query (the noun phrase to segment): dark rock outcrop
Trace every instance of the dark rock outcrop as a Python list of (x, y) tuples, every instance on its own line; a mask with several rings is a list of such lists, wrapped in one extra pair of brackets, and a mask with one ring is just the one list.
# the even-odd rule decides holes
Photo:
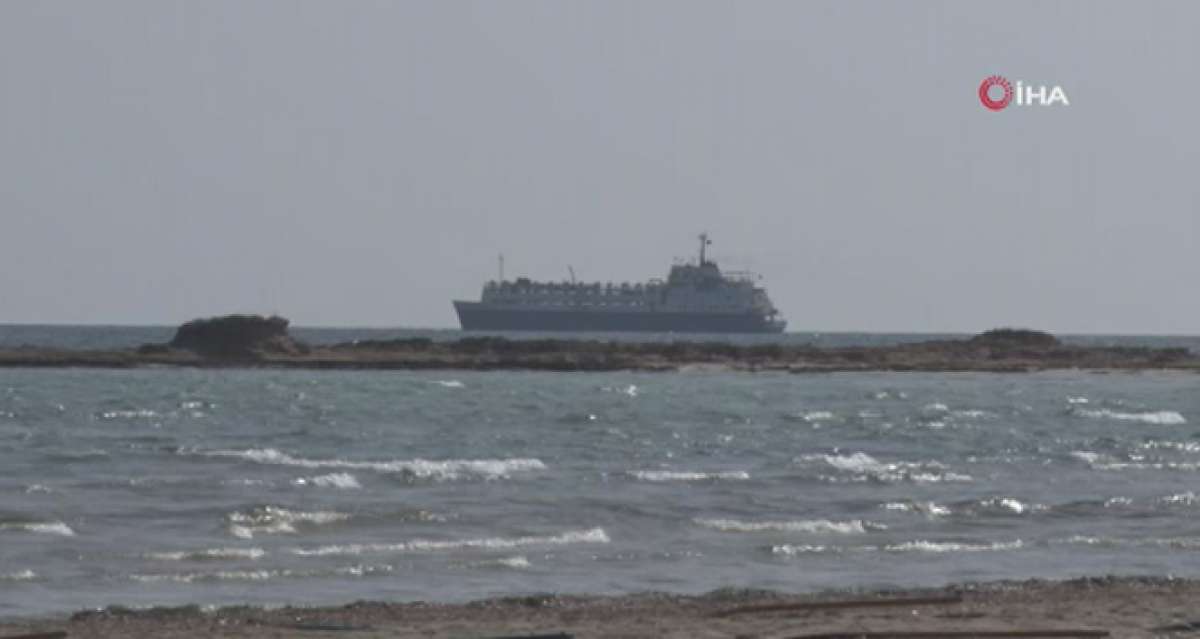
[(971, 345), (1001, 349), (1049, 349), (1061, 346), (1061, 342), (1052, 334), (1038, 330), (1011, 328), (998, 328), (986, 331), (975, 336), (970, 339)]
[(289, 320), (278, 316), (265, 317), (256, 315), (230, 315), (219, 317), (193, 320), (180, 326), (170, 344), (171, 348), (186, 350), (208, 357), (233, 358), (254, 358), (264, 354), (283, 355), (302, 355), (310, 351), (307, 346), (292, 339), (288, 333)]

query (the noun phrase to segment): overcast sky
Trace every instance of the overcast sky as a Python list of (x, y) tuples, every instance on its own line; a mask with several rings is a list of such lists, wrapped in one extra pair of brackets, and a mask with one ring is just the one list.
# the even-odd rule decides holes
[[(0, 322), (169, 323), (226, 312), (279, 312), (301, 325), (457, 327), (450, 300), (476, 298), (503, 251), (509, 275), (562, 280), (570, 264), (582, 280), (635, 281), (664, 276), (673, 258), (694, 253), (696, 233), (709, 231), (721, 266), (758, 271), (793, 330), (974, 331), (1007, 324), (1073, 332), (1200, 333), (1200, 125), (1197, 121), (1200, 5), (1189, 2), (530, 2), (38, 1), (0, 1)], [(982, 108), (976, 88), (991, 73), (1029, 84), (1063, 87), (1071, 106)]]

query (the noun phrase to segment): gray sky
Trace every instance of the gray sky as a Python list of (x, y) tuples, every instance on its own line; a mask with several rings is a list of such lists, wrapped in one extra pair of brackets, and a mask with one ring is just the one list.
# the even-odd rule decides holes
[[(144, 1), (60, 2), (0, 1), (0, 322), (168, 323), (233, 311), (280, 312), (301, 325), (457, 326), (450, 299), (476, 297), (504, 252), (508, 274), (562, 280), (571, 264), (582, 280), (636, 281), (664, 275), (673, 257), (693, 253), (696, 233), (708, 230), (722, 266), (757, 270), (794, 330), (971, 331), (1007, 324), (1075, 332), (1200, 333), (1197, 81), (1199, 5), (1187, 2), (434, 2)], [(1071, 106), (983, 109), (975, 90), (987, 74), (1064, 88)]]

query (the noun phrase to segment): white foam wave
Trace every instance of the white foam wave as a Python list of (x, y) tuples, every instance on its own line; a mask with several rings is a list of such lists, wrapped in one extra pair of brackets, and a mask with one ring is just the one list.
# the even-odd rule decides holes
[(731, 471), (709, 472), (652, 470), (629, 471), (628, 474), (640, 480), (655, 482), (688, 481), (724, 480), (750, 480), (750, 474), (745, 471)]
[(489, 538), (458, 540), (429, 540), (419, 539), (395, 543), (343, 544), (291, 549), (292, 553), (301, 556), (355, 555), (371, 553), (397, 553), (451, 551), (465, 549), (482, 549), (487, 550), (506, 549), (529, 546), (609, 543), (610, 539), (601, 527), (585, 530), (569, 531), (558, 535), (546, 536), (530, 536), (511, 538)]
[(776, 555), (793, 556), (807, 554), (814, 554), (828, 552), (837, 552), (838, 549), (820, 545), (804, 545), (782, 544), (772, 546), (771, 552)]
[(0, 530), (13, 530), (45, 534), (50, 534), (62, 536), (75, 536), (76, 532), (63, 522), (8, 522), (6, 523), (0, 523)]
[(284, 577), (292, 575), (291, 571), (285, 570), (235, 570), (204, 573), (145, 574), (133, 574), (129, 577), (136, 581), (147, 583), (167, 582), (186, 583), (192, 583), (196, 581), (266, 581), (278, 577)]
[(432, 383), (447, 388), (464, 388), (465, 384), (458, 380), (436, 380)]
[(1027, 504), (1017, 499), (1010, 497), (994, 497), (996, 498), (986, 499), (979, 502), (979, 506), (984, 509), (1005, 511), (1013, 514), (1022, 515), (1030, 512), (1046, 510), (1046, 507), (1039, 504)]
[(355, 477), (348, 473), (332, 473), (311, 477), (301, 477), (293, 480), (294, 485), (328, 488), (351, 489), (360, 489), (361, 485)]
[(232, 450), (185, 451), (185, 454), (198, 454), (206, 456), (239, 458), (261, 464), (284, 465), (316, 469), (323, 468), (338, 468), (364, 470), (388, 473), (404, 473), (420, 478), (443, 479), (455, 479), (465, 474), (491, 479), (507, 477), (511, 473), (546, 469), (546, 464), (535, 458), (475, 459), (437, 461), (420, 459), (381, 461), (356, 461), (337, 459), (310, 459), (292, 456), (272, 448), (260, 449)]
[(601, 387), (601, 392), (612, 393), (617, 393), (626, 395), (630, 397), (637, 397), (639, 393), (639, 388), (635, 385), (631, 384), (624, 387), (617, 387), (607, 386)]
[(957, 552), (981, 552), (1011, 550), (1018, 549), (1024, 546), (1024, 542), (1017, 540), (1010, 542), (998, 542), (987, 544), (951, 542), (938, 542), (922, 540), (918, 540), (885, 546), (884, 550), (891, 552), (930, 552), (934, 553)]
[(1095, 465), (1105, 459), (1111, 459), (1108, 457), (1100, 453), (1089, 451), (1071, 451), (1070, 456), (1091, 465)]
[(858, 452), (848, 455), (810, 455), (799, 458), (803, 461), (819, 460), (840, 471), (852, 474), (860, 478), (867, 478), (888, 483), (903, 481), (910, 481), (918, 483), (959, 482), (969, 482), (974, 480), (970, 475), (946, 471), (944, 465), (936, 461), (918, 462), (900, 462), (884, 463), (863, 452)]
[(966, 409), (964, 410), (955, 410), (951, 412), (951, 415), (962, 418), (973, 419), (978, 419), (992, 416), (992, 414), (987, 411), (975, 409)]
[(696, 524), (725, 532), (753, 533), (758, 532), (789, 532), (851, 534), (862, 534), (870, 530), (884, 530), (887, 526), (861, 520), (839, 521), (823, 520), (773, 521), (749, 522), (730, 519), (695, 519)]
[(158, 417), (159, 415), (156, 411), (145, 409), (135, 409), (131, 410), (121, 410), (105, 411), (100, 413), (100, 417), (105, 420), (129, 419), (148, 418)]
[(802, 414), (801, 417), (804, 421), (812, 423), (817, 422), (835, 420), (836, 416), (832, 411), (817, 410), (815, 411), (810, 411)]
[(909, 502), (890, 502), (883, 505), (884, 509), (908, 512), (917, 512), (931, 517), (951, 515), (951, 509), (945, 506), (939, 505), (931, 501), (927, 502), (921, 502), (911, 501)]
[(227, 517), (230, 523), (229, 531), (233, 536), (245, 539), (253, 538), (255, 534), (283, 534), (296, 533), (295, 524), (303, 522), (314, 525), (320, 525), (344, 521), (351, 517), (347, 514), (329, 511), (318, 511), (312, 512), (296, 511), (274, 506), (266, 506), (247, 513), (241, 512), (230, 513)]
[(149, 553), (145, 556), (150, 559), (169, 561), (200, 561), (234, 559), (246, 559), (257, 560), (266, 555), (266, 551), (261, 548), (214, 548), (195, 551), (181, 551)]
[(28, 581), (37, 579), (37, 574), (32, 570), (27, 569), (9, 573), (0, 573), (0, 581)]
[(1162, 503), (1174, 505), (1194, 505), (1200, 502), (1200, 498), (1192, 491), (1188, 491), (1183, 493), (1174, 494), (1157, 499)]
[(393, 572), (395, 567), (388, 565), (354, 565), (326, 569), (308, 570), (281, 569), (227, 570), (208, 572), (137, 574), (128, 575), (130, 579), (145, 583), (171, 582), (182, 583), (225, 581), (238, 581), (259, 582), (282, 578), (301, 578), (337, 576), (344, 577), (363, 577)]
[(1181, 413), (1173, 411), (1125, 412), (1113, 411), (1109, 409), (1085, 410), (1073, 410), (1074, 415), (1089, 418), (1139, 422), (1158, 425), (1180, 425), (1188, 423)]

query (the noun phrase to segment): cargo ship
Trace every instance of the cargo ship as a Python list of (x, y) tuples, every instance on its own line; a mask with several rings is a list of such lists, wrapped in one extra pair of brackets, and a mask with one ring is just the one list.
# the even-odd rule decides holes
[(722, 272), (716, 262), (706, 258), (706, 248), (712, 243), (706, 234), (701, 234), (698, 260), (673, 265), (665, 281), (657, 278), (641, 283), (585, 283), (572, 281), (541, 282), (522, 277), (509, 281), (504, 279), (502, 265), (500, 279), (484, 284), (480, 301), (453, 301), (462, 329), (470, 331), (527, 331), (745, 333), (782, 333), (786, 323), (755, 275), (744, 272)]

